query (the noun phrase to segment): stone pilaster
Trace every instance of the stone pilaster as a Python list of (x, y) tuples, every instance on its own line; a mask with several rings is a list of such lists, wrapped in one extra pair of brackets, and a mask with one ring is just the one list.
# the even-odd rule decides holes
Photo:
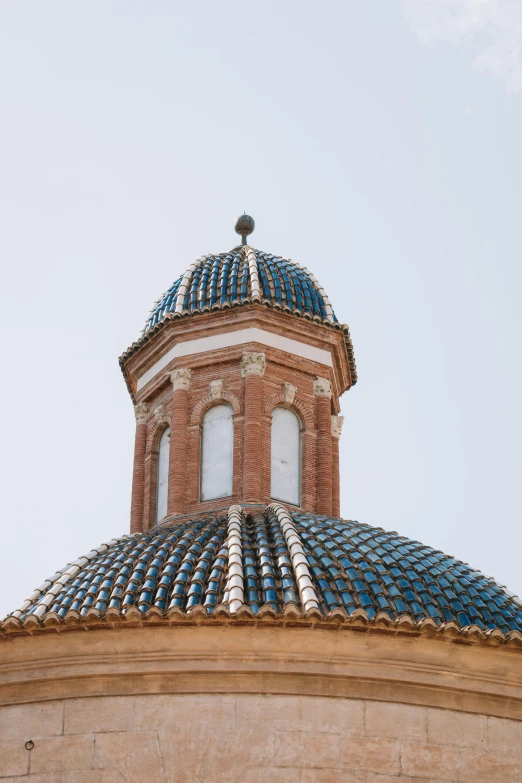
[(138, 403), (134, 409), (136, 420), (135, 445), (134, 456), (132, 491), (130, 533), (143, 531), (144, 492), (145, 457), (147, 433), (147, 420), (149, 412), (149, 406), (145, 403)]
[(191, 378), (191, 370), (187, 368), (179, 368), (170, 373), (170, 377), (173, 387), (169, 465), (168, 515), (185, 513), (187, 448), (187, 432), (189, 413), (189, 393)]
[(241, 365), (242, 376), (245, 381), (245, 408), (243, 466), (243, 492), (245, 502), (262, 502), (262, 430), (263, 408), (263, 376), (265, 372), (266, 362), (265, 353), (248, 352), (243, 355)]
[(343, 416), (337, 416), (331, 415), (331, 422), (332, 444), (332, 515), (338, 519), (340, 516), (340, 475), (339, 452), (339, 442), (341, 435), (344, 418)]
[(317, 435), (316, 458), (316, 512), (320, 514), (332, 515), (332, 445), (331, 422), (331, 386), (329, 380), (322, 378), (317, 378), (314, 382), (314, 393), (316, 400), (316, 423)]

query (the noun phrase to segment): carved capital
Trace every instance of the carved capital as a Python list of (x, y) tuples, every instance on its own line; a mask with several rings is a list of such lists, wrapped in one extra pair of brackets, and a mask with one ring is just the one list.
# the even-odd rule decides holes
[(168, 424), (170, 426), (171, 421), (171, 417), (165, 410), (163, 405), (160, 405), (154, 409), (154, 417), (158, 425), (164, 424)]
[(209, 385), (209, 389), (210, 395), (213, 400), (217, 400), (222, 398), (223, 389), (224, 383), (223, 379), (219, 379), (217, 380), (211, 381)]
[(314, 395), (318, 397), (331, 397), (332, 395), (331, 386), (330, 381), (324, 378), (317, 377), (314, 382)]
[(170, 373), (170, 379), (173, 385), (174, 392), (178, 390), (178, 389), (189, 390), (190, 386), (191, 378), (191, 370), (187, 368), (178, 368)]
[(142, 402), (135, 405), (134, 409), (136, 420), (137, 425), (144, 424), (146, 423), (148, 416), (149, 408), (148, 404)]
[(331, 432), (333, 437), (340, 439), (343, 425), (344, 421), (344, 416), (339, 416), (331, 415)]
[(290, 383), (286, 382), (283, 385), (283, 396), (284, 402), (291, 405), (294, 401), (297, 388)]
[(265, 371), (266, 363), (265, 353), (248, 352), (243, 354), (241, 364), (241, 369), (242, 377), (245, 378), (251, 375), (256, 375), (263, 376)]

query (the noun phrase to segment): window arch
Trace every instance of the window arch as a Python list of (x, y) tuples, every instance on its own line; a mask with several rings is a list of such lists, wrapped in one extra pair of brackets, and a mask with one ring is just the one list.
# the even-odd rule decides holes
[(231, 406), (224, 404), (219, 404), (212, 407), (205, 413), (202, 423), (201, 450), (201, 501), (222, 498), (232, 495), (233, 461), (233, 412)]
[(162, 434), (159, 443), (158, 455), (157, 478), (156, 507), (156, 522), (158, 522), (167, 515), (168, 503), (168, 486), (169, 464), (170, 440), (170, 426)]
[(300, 428), (300, 422), (295, 413), (287, 408), (275, 407), (272, 413), (271, 436), (271, 485), (270, 494), (272, 498), (295, 505), (300, 505), (301, 441)]

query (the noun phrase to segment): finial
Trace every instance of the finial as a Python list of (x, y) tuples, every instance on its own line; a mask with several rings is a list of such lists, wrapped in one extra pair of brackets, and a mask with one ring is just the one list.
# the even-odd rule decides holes
[(253, 218), (245, 213), (237, 219), (235, 226), (236, 233), (241, 235), (243, 245), (247, 245), (247, 236), (253, 232), (255, 228), (255, 223)]

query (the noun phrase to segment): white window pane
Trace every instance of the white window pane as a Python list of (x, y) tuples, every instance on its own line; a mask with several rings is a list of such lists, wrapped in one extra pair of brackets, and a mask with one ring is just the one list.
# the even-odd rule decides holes
[(168, 497), (168, 484), (169, 462), (170, 440), (170, 428), (167, 428), (163, 433), (160, 439), (158, 460), (157, 491), (156, 522), (157, 522), (167, 515)]
[(201, 500), (207, 500), (225, 497), (232, 495), (233, 453), (233, 426), (232, 409), (227, 405), (216, 405), (208, 410), (203, 419), (201, 451)]
[(272, 414), (271, 439), (271, 488), (270, 493), (272, 498), (300, 506), (300, 423), (298, 417), (290, 410), (277, 407)]

